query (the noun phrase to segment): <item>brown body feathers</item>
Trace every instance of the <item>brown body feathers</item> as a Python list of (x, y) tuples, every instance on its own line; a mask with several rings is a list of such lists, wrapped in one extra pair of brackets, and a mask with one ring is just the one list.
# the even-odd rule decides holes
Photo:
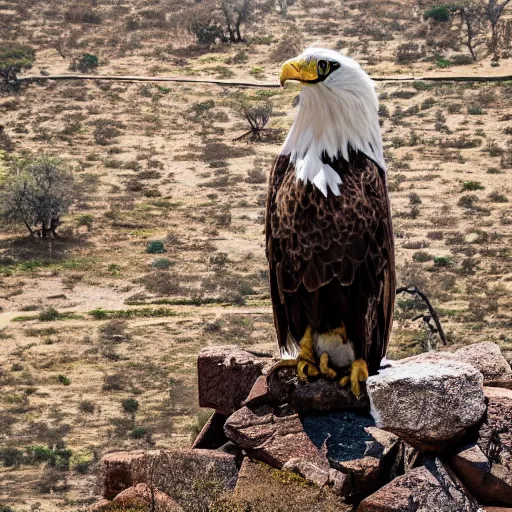
[(392, 324), (395, 289), (394, 247), (389, 202), (384, 171), (363, 153), (350, 152), (350, 164), (341, 158), (333, 160), (323, 159), (341, 176), (340, 195), (336, 196), (330, 190), (326, 198), (314, 185), (296, 179), (295, 169), (288, 156), (278, 156), (271, 171), (267, 201), (266, 232), (266, 248), (270, 271), (270, 284), (276, 330), (281, 351), (288, 350), (299, 343), (308, 325), (318, 332), (324, 332), (344, 324), (349, 338), (355, 345), (356, 358), (365, 358), (371, 374), (375, 374), (386, 351)]

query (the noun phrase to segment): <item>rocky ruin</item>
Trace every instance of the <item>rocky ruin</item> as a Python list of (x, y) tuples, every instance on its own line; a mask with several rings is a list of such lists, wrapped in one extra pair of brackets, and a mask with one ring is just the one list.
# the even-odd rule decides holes
[(91, 511), (121, 510), (111, 505), (141, 504), (151, 511), (209, 510), (221, 512), (264, 511), (334, 511), (371, 512), (497, 512), (512, 511), (512, 368), (495, 343), (485, 342), (450, 352), (431, 352), (397, 361), (389, 361), (379, 374), (368, 379), (365, 397), (359, 400), (333, 382), (321, 380), (305, 384), (298, 382), (292, 369), (277, 369), (271, 359), (255, 355), (233, 346), (203, 348), (198, 358), (199, 404), (215, 410), (189, 450), (161, 450), (113, 453), (103, 458), (101, 482), (104, 499), (91, 507)]

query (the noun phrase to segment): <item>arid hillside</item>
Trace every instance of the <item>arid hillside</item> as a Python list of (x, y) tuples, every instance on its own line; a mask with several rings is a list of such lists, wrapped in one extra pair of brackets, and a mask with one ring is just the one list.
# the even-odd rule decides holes
[[(18, 158), (33, 159), (43, 154), (62, 159), (75, 176), (77, 199), (58, 227), (59, 238), (31, 237), (23, 224), (3, 221), (0, 227), (0, 511), (79, 511), (94, 501), (96, 461), (103, 454), (120, 448), (186, 446), (209, 413), (197, 407), (195, 362), (198, 350), (206, 345), (237, 344), (249, 350), (277, 355), (268, 289), (263, 230), (266, 184), (270, 167), (293, 120), (296, 84), (279, 90), (191, 84), (44, 80), (0, 93), (0, 186), (4, 187)], [(477, 62), (471, 58), (458, 20), (443, 22), (423, 18), (432, 1), (300, 0), (289, 7), (286, 16), (269, 3), (260, 2), (241, 29), (243, 42), (222, 41), (220, 37), (201, 45), (194, 20), (203, 20), (200, 28), (218, 26), (209, 17), (216, 2), (178, 2), (174, 0), (106, 0), (68, 1), (0, 0), (0, 64), (9, 60), (13, 46), (24, 61), (18, 76), (87, 72), (95, 74), (188, 76), (277, 83), (282, 62), (312, 44), (335, 49), (358, 60), (371, 76), (412, 75), (512, 75), (509, 10), (501, 19), (499, 61), (489, 47), (490, 31), (482, 29), (477, 38)], [(452, 347), (485, 340), (496, 341), (509, 357), (512, 350), (512, 212), (512, 82), (409, 82), (377, 82), (395, 230), (399, 286), (417, 285), (434, 303)], [(426, 350), (438, 341), (416, 317), (426, 311), (422, 303), (406, 295), (399, 295), (389, 357), (394, 359)], [(273, 112), (261, 138), (238, 138), (249, 129), (243, 110)], [(98, 59), (89, 69), (86, 54)]]

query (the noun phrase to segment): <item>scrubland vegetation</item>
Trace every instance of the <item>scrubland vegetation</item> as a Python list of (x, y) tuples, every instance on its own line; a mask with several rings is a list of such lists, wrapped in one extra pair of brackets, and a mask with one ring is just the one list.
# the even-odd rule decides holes
[[(268, 291), (263, 231), (266, 185), (269, 169), (290, 126), (298, 89), (245, 89), (185, 84), (41, 81), (19, 88), (0, 78), (0, 178), (2, 218), (0, 236), (0, 503), (4, 511), (81, 511), (93, 500), (98, 458), (109, 450), (187, 445), (206, 417), (196, 406), (195, 358), (199, 348), (211, 344), (235, 344), (260, 353), (277, 354)], [(281, 63), (311, 44), (334, 48), (357, 59), (371, 75), (511, 75), (511, 7), (504, 9), (494, 27), (485, 11), (493, 2), (440, 6), (431, 1), (298, 1), (292, 5), (252, 0), (184, 2), (153, 0), (63, 2), (23, 0), (0, 1), (0, 69), (12, 68), (19, 76), (65, 73), (168, 75), (276, 82)], [(413, 82), (377, 84), (395, 230), (399, 286), (418, 285), (435, 305), (451, 345), (490, 340), (511, 352), (512, 118), (512, 82)], [(389, 356), (400, 357), (427, 349), (437, 341), (417, 316), (425, 311), (422, 302), (400, 294)]]

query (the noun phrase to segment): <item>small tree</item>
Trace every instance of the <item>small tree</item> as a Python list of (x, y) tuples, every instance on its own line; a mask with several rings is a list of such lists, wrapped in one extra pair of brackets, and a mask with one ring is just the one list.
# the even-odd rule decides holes
[(247, 23), (253, 11), (253, 0), (221, 0), (220, 8), (226, 24), (226, 28), (228, 33), (229, 41), (234, 43), (238, 43), (243, 41), (241, 34), (241, 26), (246, 23)]
[(60, 222), (60, 218), (79, 197), (74, 177), (60, 159), (43, 155), (30, 162), (20, 162), (12, 168), (4, 186), (0, 193), (0, 203), (3, 217), (7, 220), (24, 223), (31, 235), (37, 234), (33, 228), (40, 226), (40, 235), (44, 238), (50, 236), (57, 237), (56, 231)]
[(485, 10), (485, 14), (490, 23), (491, 27), (491, 49), (495, 60), (499, 60), (498, 48), (499, 50), (499, 22), (504, 10), (510, 2), (510, 0), (504, 0), (500, 3), (496, 0), (488, 0), (488, 2)]
[(267, 128), (265, 128), (269, 121), (272, 113), (272, 105), (269, 103), (265, 103), (257, 105), (250, 105), (246, 103), (242, 103), (240, 107), (241, 114), (247, 121), (249, 123), (250, 129), (240, 136), (233, 140), (241, 140), (247, 137), (254, 139), (261, 139), (261, 133)]
[(483, 29), (484, 12), (481, 4), (476, 3), (461, 6), (457, 11), (457, 13), (460, 17), (462, 29), (464, 33), (463, 40), (473, 59), (476, 63), (477, 58), (476, 47), (483, 42), (477, 37), (482, 33)]

